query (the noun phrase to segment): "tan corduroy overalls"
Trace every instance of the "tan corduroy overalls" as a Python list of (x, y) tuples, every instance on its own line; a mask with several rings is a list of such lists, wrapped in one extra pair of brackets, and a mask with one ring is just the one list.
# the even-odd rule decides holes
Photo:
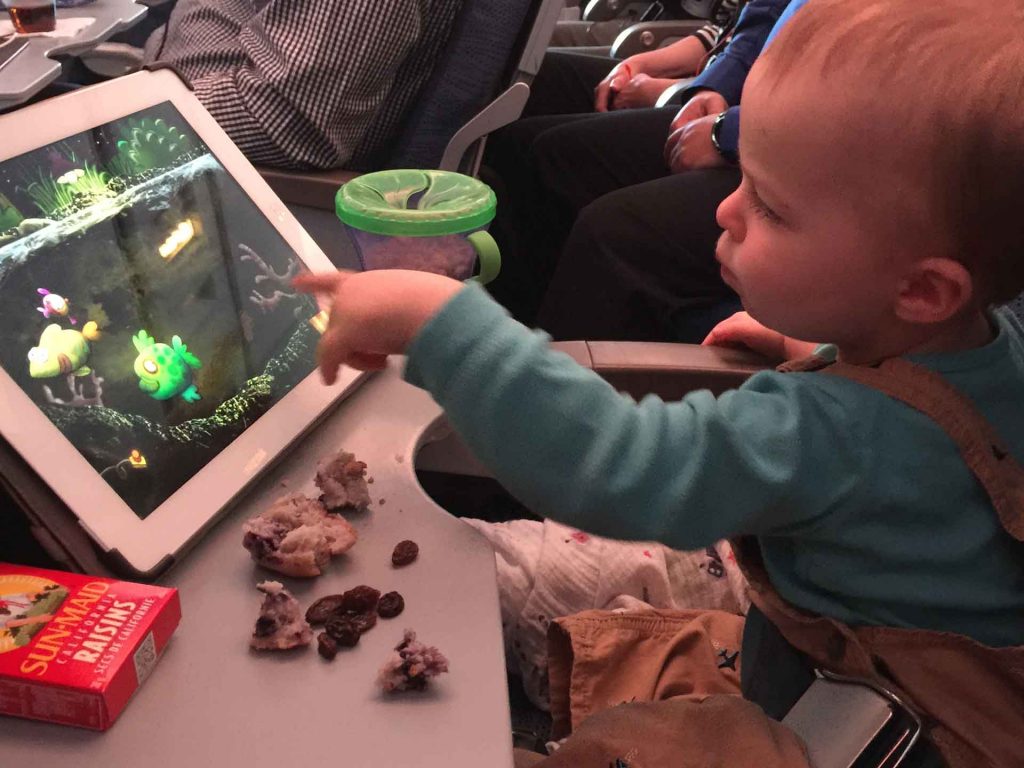
[[(591, 611), (555, 621), (550, 633), (552, 706), (556, 729), (575, 731), (563, 748), (542, 762), (544, 766), (627, 765), (631, 768), (726, 766), (797, 768), (808, 765), (796, 735), (738, 696), (738, 676), (723, 664), (736, 649), (742, 619), (718, 612), (663, 612), (620, 614)], [(755, 539), (734, 541), (734, 547), (750, 583), (751, 600), (792, 646), (810, 658), (818, 668), (874, 683), (898, 695), (924, 722), (924, 733), (951, 768), (1024, 768), (1024, 646), (992, 648), (964, 636), (932, 631), (849, 625), (797, 609), (783, 600), (769, 583)], [(971, 402), (934, 373), (899, 358), (872, 368), (811, 359), (781, 366), (782, 371), (820, 371), (819, 375), (840, 375), (886, 393), (929, 416), (956, 442), (965, 462), (989, 496), (1004, 530), (1017, 541), (1024, 541), (1024, 470)], [(637, 703), (615, 706), (635, 698)]]

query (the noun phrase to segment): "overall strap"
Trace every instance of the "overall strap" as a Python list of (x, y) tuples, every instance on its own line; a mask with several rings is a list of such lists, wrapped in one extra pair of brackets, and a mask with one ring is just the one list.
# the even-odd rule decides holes
[(1004, 529), (1017, 541), (1024, 541), (1024, 470), (1011, 454), (1003, 441), (970, 400), (945, 381), (939, 374), (901, 358), (892, 358), (875, 367), (856, 366), (838, 362), (823, 369), (823, 373), (844, 377), (878, 390), (904, 403), (926, 415), (939, 425), (956, 444), (964, 461), (988, 494)]

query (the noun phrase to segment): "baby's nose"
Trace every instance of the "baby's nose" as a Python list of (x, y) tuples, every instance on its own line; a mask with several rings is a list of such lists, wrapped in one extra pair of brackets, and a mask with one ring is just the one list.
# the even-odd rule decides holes
[(722, 201), (716, 212), (716, 220), (719, 226), (728, 233), (731, 240), (737, 243), (742, 242), (745, 237), (745, 225), (742, 212), (742, 203), (738, 189)]

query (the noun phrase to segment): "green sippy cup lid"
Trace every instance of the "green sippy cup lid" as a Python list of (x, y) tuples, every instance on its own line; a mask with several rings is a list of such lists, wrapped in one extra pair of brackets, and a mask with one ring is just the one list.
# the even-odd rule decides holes
[(497, 198), (487, 185), (472, 177), (449, 171), (400, 169), (376, 172), (360, 176), (342, 186), (336, 194), (336, 214), (343, 223), (356, 229), (380, 235), (429, 236), (454, 234), (476, 230), (488, 224), (495, 216)]

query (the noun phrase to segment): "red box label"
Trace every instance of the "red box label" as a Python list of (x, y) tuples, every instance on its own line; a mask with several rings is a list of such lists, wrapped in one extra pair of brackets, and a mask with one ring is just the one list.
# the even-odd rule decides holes
[(144, 682), (181, 618), (177, 590), (109, 579), (0, 563), (0, 713), (64, 723), (102, 730), (110, 726), (123, 709), (130, 695)]

